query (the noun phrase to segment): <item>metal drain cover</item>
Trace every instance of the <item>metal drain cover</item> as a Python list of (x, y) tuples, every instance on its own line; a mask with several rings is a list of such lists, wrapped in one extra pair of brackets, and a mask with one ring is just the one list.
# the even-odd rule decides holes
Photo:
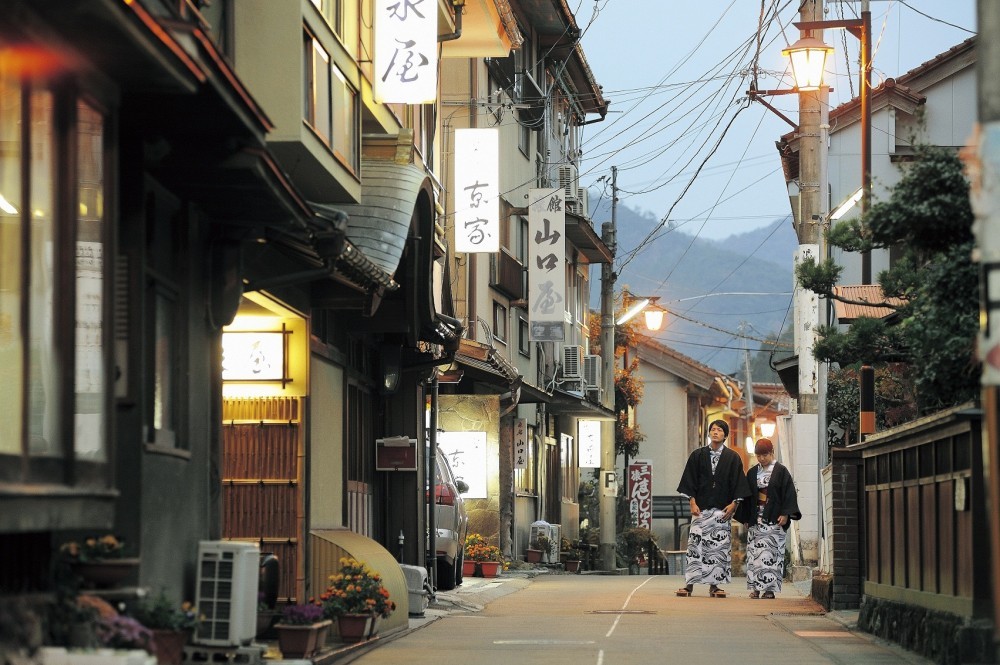
[(634, 614), (639, 615), (656, 614), (656, 612), (651, 610), (593, 610), (586, 613), (599, 614)]

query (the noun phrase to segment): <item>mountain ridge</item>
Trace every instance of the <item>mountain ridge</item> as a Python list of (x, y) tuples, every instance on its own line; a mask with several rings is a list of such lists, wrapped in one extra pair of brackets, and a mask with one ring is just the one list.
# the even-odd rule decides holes
[[(649, 213), (640, 213), (620, 204), (616, 211), (616, 293), (626, 289), (632, 294), (659, 298), (658, 305), (667, 310), (666, 324), (657, 332), (643, 332), (685, 355), (725, 373), (732, 373), (743, 366), (746, 352), (754, 353), (766, 346), (760, 340), (771, 338), (792, 324), (791, 293), (793, 285), (793, 257), (798, 245), (796, 235), (788, 218), (776, 219), (768, 225), (735, 233), (723, 239), (705, 239), (685, 233), (677, 227), (661, 229), (658, 219)], [(604, 200), (590, 213), (596, 228), (611, 217), (610, 202)], [(780, 350), (778, 356), (788, 355), (789, 350)]]

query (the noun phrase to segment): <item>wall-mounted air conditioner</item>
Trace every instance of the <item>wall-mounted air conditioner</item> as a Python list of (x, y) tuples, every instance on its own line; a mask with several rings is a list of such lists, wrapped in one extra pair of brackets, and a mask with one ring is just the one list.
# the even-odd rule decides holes
[(260, 560), (259, 546), (255, 543), (227, 541), (200, 541), (198, 549), (198, 565), (196, 581), (196, 605), (203, 618), (195, 635), (194, 642), (202, 645), (232, 647), (250, 644), (256, 634), (256, 615)]
[(579, 179), (577, 166), (572, 163), (559, 165), (558, 169), (559, 187), (563, 189), (566, 201), (568, 202), (578, 203), (580, 198), (579, 187)]
[(578, 345), (565, 345), (563, 348), (562, 363), (562, 375), (564, 379), (579, 380), (583, 380), (582, 367), (584, 352), (583, 347)]
[(589, 354), (584, 356), (583, 369), (583, 379), (585, 387), (590, 390), (601, 389), (601, 357), (597, 355)]

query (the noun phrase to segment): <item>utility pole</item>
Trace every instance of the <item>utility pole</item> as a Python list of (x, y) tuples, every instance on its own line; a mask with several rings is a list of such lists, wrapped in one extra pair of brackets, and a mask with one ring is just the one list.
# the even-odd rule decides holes
[[(613, 411), (615, 399), (614, 372), (615, 366), (615, 336), (614, 291), (616, 277), (614, 262), (616, 247), (617, 167), (612, 167), (611, 222), (602, 224), (602, 240), (610, 250), (611, 262), (602, 265), (601, 310), (601, 333), (603, 405)], [(615, 441), (616, 421), (601, 421), (601, 464), (599, 484), (600, 538), (599, 553), (604, 571), (615, 569), (616, 513), (617, 489), (615, 463)]]
[[(820, 367), (812, 352), (821, 318), (818, 295), (796, 283), (794, 287), (794, 345), (798, 366), (797, 410), (791, 418), (788, 443), (790, 469), (798, 480), (800, 500), (804, 515), (799, 525), (801, 541), (809, 559), (818, 560), (821, 528), (823, 517), (821, 472), (818, 445), (823, 427), (819, 421), (820, 399)], [(827, 152), (825, 120), (828, 94), (825, 88), (815, 91), (800, 91), (798, 95), (799, 107), (798, 143), (799, 147), (799, 211), (795, 228), (798, 244), (794, 259), (795, 263), (822, 260), (820, 245), (826, 220), (827, 200), (826, 168)], [(821, 0), (804, 0), (800, 7), (800, 21), (815, 22), (823, 19)], [(803, 31), (801, 37), (813, 37), (822, 40), (822, 28), (814, 31)], [(815, 506), (811, 511), (805, 506)]]

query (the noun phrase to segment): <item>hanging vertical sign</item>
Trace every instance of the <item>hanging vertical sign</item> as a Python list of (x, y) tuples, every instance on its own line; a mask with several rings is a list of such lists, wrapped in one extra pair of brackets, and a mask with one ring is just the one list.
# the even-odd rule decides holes
[(564, 341), (565, 300), (566, 290), (565, 257), (565, 206), (563, 189), (529, 189), (529, 249), (528, 253), (529, 271), (529, 339), (533, 341)]
[(437, 4), (426, 0), (375, 0), (376, 20), (374, 66), (375, 70), (374, 95), (376, 102), (415, 104), (436, 102), (437, 76)]
[(454, 191), (455, 223), (455, 248), (457, 252), (474, 253), (499, 252), (499, 135), (497, 129), (457, 129), (455, 133), (455, 187)]
[(628, 466), (628, 496), (630, 511), (638, 527), (652, 528), (652, 472), (651, 463), (647, 460), (637, 460)]
[(600, 421), (592, 420), (580, 420), (578, 424), (579, 456), (579, 466), (582, 468), (600, 468), (601, 464)]
[(527, 429), (527, 421), (523, 418), (519, 418), (514, 421), (514, 469), (525, 469), (527, 466), (528, 450)]

